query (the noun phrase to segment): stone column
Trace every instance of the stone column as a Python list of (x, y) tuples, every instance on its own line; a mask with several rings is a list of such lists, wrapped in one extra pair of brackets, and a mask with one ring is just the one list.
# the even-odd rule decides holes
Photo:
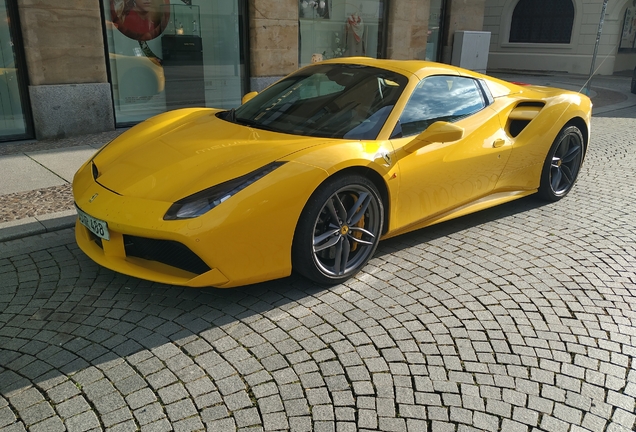
[(426, 56), (426, 47), (428, 31), (428, 24), (430, 12), (430, 0), (394, 0), (389, 3), (389, 15), (387, 49), (387, 58), (392, 59), (417, 59), (424, 60)]
[(249, 0), (250, 52), (250, 62), (251, 73), (250, 86), (252, 91), (259, 91), (273, 82), (298, 69), (298, 33), (299, 5), (298, 0)]
[(111, 90), (107, 78), (99, 0), (18, 0), (18, 5), (30, 84), (29, 91), (37, 139), (59, 138), (115, 129)]
[(454, 38), (454, 33), (461, 30), (472, 31), (482, 31), (484, 22), (485, 6), (486, 0), (448, 0), (445, 24), (445, 31), (443, 37), (442, 58), (442, 62), (450, 64), (452, 56), (452, 50)]

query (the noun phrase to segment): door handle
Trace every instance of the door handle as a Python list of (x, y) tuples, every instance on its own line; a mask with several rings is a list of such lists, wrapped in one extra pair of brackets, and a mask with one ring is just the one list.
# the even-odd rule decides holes
[(493, 143), (493, 148), (499, 148), (506, 144), (506, 142), (505, 140), (500, 138), (501, 139), (496, 139)]

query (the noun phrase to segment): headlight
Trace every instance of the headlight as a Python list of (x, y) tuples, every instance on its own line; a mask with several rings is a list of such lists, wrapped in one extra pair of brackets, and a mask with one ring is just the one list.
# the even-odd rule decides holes
[(186, 197), (174, 203), (168, 210), (164, 217), (164, 220), (171, 220), (193, 218), (197, 217), (207, 212), (220, 204), (266, 175), (273, 171), (286, 162), (273, 162), (245, 175), (209, 188)]

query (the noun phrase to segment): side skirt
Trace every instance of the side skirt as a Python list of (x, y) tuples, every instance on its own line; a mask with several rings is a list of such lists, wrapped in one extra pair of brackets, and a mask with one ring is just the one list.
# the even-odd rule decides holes
[(524, 191), (514, 191), (500, 192), (492, 194), (444, 213), (439, 214), (432, 217), (408, 226), (396, 229), (385, 234), (381, 239), (386, 239), (408, 232), (416, 230), (439, 223), (443, 222), (469, 214), (492, 207), (508, 202), (528, 196), (537, 192), (538, 189)]

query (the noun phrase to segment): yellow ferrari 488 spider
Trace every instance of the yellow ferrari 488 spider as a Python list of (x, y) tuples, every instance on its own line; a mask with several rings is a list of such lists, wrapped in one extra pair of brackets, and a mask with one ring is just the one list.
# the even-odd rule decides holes
[(516, 85), (456, 67), (428, 62), (349, 58), (329, 60), (303, 68), (256, 94), (247, 94), (241, 106), (231, 111), (205, 108), (178, 110), (161, 114), (134, 127), (104, 147), (78, 170), (72, 185), (78, 213), (75, 236), (81, 249), (98, 264), (122, 273), (159, 282), (197, 287), (232, 287), (288, 276), (294, 270), (321, 284), (337, 284), (351, 277), (366, 266), (380, 240), (536, 193), (553, 202), (565, 196), (575, 183), (589, 143), (591, 107), (589, 98), (579, 93), (545, 87)]

